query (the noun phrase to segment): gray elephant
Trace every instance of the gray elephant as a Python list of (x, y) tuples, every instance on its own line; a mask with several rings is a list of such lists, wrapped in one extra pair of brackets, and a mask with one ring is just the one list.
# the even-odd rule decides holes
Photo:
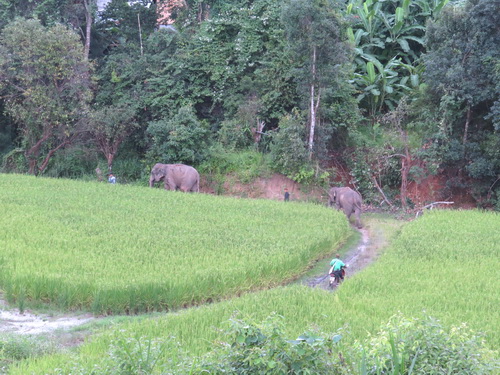
[(180, 190), (184, 192), (199, 192), (199, 181), (200, 179), (198, 171), (194, 168), (190, 166), (181, 164), (168, 164), (156, 163), (151, 171), (149, 183), (150, 188), (154, 186), (155, 182), (164, 181), (164, 186), (166, 190)]
[(356, 225), (359, 228), (363, 228), (360, 221), (362, 198), (359, 193), (348, 187), (334, 187), (329, 190), (329, 199), (328, 204), (331, 208), (335, 202), (335, 205), (338, 210), (342, 209), (349, 221), (351, 214), (355, 213)]

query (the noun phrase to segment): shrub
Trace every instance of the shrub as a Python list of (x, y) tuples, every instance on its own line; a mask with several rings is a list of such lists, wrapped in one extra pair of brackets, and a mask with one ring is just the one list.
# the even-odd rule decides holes
[(40, 340), (30, 336), (24, 336), (7, 334), (3, 334), (0, 338), (0, 374), (6, 374), (9, 367), (16, 362), (24, 359), (37, 357), (50, 352), (54, 350), (51, 344), (45, 341)]
[(147, 129), (147, 132), (151, 138), (152, 144), (147, 156), (148, 160), (156, 162), (171, 163), (184, 163), (192, 165), (196, 165), (203, 161), (207, 157), (209, 131), (206, 123), (199, 121), (191, 106), (183, 106), (173, 118), (150, 122)]
[(282, 316), (272, 315), (261, 323), (252, 322), (236, 319), (231, 319), (231, 327), (227, 333), (228, 341), (219, 343), (214, 351), (200, 360), (195, 360), (188, 366), (193, 374), (216, 373), (247, 374), (342, 374), (348, 369), (338, 355), (338, 344), (342, 336), (338, 334), (330, 336), (314, 329), (305, 333), (293, 341), (285, 337)]
[(309, 165), (308, 160), (308, 150), (304, 141), (305, 137), (305, 128), (303, 124), (304, 121), (297, 112), (292, 115), (287, 115), (280, 120), (279, 127), (279, 131), (272, 134), (272, 142), (270, 147), (270, 151), (273, 164), (275, 170), (286, 175), (291, 178), (302, 171), (307, 170)]
[(366, 375), (371, 374), (442, 374), (469, 375), (492, 374), (494, 370), (500, 369), (498, 359), (495, 359), (495, 352), (486, 348), (485, 343), (481, 335), (475, 333), (468, 328), (465, 323), (457, 327), (453, 327), (448, 331), (435, 318), (425, 317), (421, 319), (413, 318), (409, 319), (397, 314), (390, 319), (375, 336), (367, 338), (361, 348), (363, 356), (360, 362), (360, 374)]

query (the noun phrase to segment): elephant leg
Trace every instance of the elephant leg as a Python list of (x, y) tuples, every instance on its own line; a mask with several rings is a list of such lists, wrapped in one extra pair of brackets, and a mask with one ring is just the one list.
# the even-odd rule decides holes
[(360, 220), (360, 216), (361, 212), (360, 209), (356, 209), (354, 213), (355, 213), (356, 223), (357, 228), (362, 228), (362, 225)]
[(345, 208), (343, 209), (345, 210), (343, 210), (349, 222), (350, 222), (350, 217), (352, 213), (352, 210)]

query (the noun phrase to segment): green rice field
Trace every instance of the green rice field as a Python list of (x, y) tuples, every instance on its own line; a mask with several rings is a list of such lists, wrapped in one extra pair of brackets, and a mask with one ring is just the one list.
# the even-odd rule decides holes
[(41, 178), (17, 175), (0, 175), (0, 254), (0, 287), (9, 301), (20, 303), (47, 302), (64, 309), (82, 309), (101, 314), (165, 311), (281, 284), (296, 277), (313, 264), (315, 260), (333, 252), (347, 237), (350, 230), (343, 214), (319, 205), (218, 197), (205, 194), (186, 194), (150, 188)]
[(428, 213), (421, 218), (405, 226), (402, 232), (376, 263), (346, 281), (335, 293), (296, 285), (247, 294), (239, 298), (150, 318), (139, 317), (116, 325), (91, 339), (72, 355), (55, 355), (24, 363), (11, 374), (56, 374), (55, 368), (62, 369), (60, 373), (69, 373), (75, 368), (92, 369), (107, 359), (112, 342), (133, 342), (142, 338), (166, 339), (170, 337), (181, 346), (170, 345), (162, 360), (175, 361), (184, 349), (191, 355), (199, 355), (210, 350), (213, 342), (224, 338), (222, 329), (226, 327), (229, 319), (237, 313), (242, 317), (251, 317), (256, 320), (263, 319), (275, 312), (285, 318), (287, 331), (292, 339), (314, 325), (327, 332), (343, 331), (343, 342), (348, 346), (356, 340), (363, 340), (370, 333), (374, 334), (392, 316), (399, 313), (410, 317), (433, 316), (448, 326), (466, 325), (477, 332), (483, 332), (490, 348), (497, 349), (500, 344), (500, 306), (498, 271), (500, 264), (498, 254), (500, 215), (493, 213), (474, 211), (437, 211)]

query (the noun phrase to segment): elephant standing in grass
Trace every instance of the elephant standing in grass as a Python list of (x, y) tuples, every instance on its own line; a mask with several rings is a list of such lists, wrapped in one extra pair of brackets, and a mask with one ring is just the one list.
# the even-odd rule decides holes
[(158, 163), (152, 168), (149, 183), (150, 188), (154, 186), (155, 182), (164, 181), (164, 186), (166, 190), (180, 190), (184, 192), (199, 192), (199, 181), (200, 179), (198, 171), (194, 168), (190, 166), (181, 164), (166, 164)]
[(356, 221), (356, 226), (359, 228), (363, 228), (360, 221), (362, 198), (359, 193), (348, 187), (334, 187), (329, 190), (329, 199), (328, 204), (331, 208), (335, 202), (336, 207), (338, 210), (342, 209), (349, 221), (351, 214), (355, 213), (354, 214)]

